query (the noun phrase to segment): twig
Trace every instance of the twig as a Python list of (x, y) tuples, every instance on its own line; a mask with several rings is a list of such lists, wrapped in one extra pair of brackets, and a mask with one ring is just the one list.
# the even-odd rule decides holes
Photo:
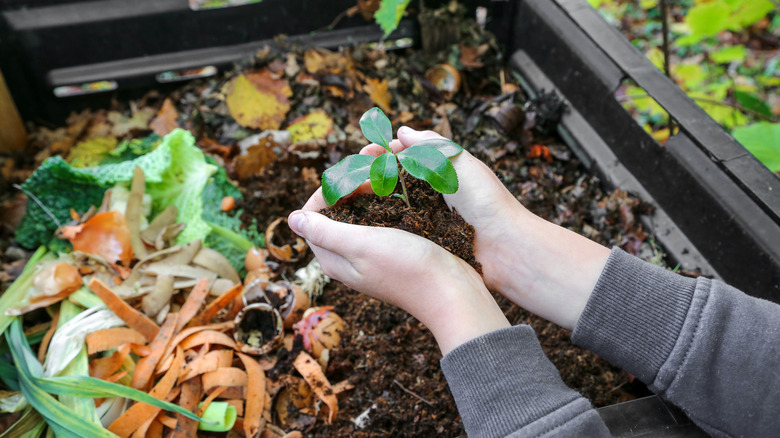
[[(729, 107), (733, 108), (752, 115), (765, 121), (773, 123), (778, 121), (774, 119), (756, 111), (744, 107), (738, 104), (734, 104), (703, 97), (694, 97), (690, 96), (688, 97), (695, 101)], [(643, 98), (652, 98), (647, 94), (641, 94), (639, 95), (625, 95), (618, 98), (621, 101)]]
[(18, 184), (13, 184), (13, 187), (21, 191), (27, 195), (31, 199), (49, 216), (58, 227), (62, 226), (58, 219), (56, 217), (36, 196)]
[(665, 73), (671, 80), (670, 59), (670, 52), (668, 36), (669, 32), (668, 15), (668, 9), (667, 0), (660, 0), (662, 20), (662, 47), (664, 55), (664, 67)]
[(400, 387), (403, 391), (415, 397), (432, 407), (434, 406), (432, 403), (419, 395), (403, 386), (397, 379), (393, 379), (393, 383)]
[(330, 31), (334, 29), (343, 18), (347, 17), (351, 17), (355, 15), (359, 10), (359, 6), (355, 5), (343, 11), (338, 15), (336, 17), (330, 24), (322, 28), (315, 30), (315, 33), (323, 31)]
[(403, 175), (403, 171), (399, 171), (399, 178), (401, 185), (403, 193), (403, 199), (409, 209), (411, 209), (410, 201), (408, 199), (408, 195)]

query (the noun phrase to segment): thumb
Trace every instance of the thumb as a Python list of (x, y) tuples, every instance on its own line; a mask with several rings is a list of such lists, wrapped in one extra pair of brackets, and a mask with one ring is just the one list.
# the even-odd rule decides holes
[(344, 227), (351, 227), (349, 225), (334, 221), (317, 212), (297, 210), (291, 213), (288, 217), (288, 224), (293, 232), (307, 240), (312, 245), (340, 254), (347, 250), (349, 240), (343, 237), (350, 232), (354, 233), (357, 230), (345, 230)]
[(430, 130), (426, 131), (418, 131), (406, 126), (403, 126), (397, 130), (397, 136), (404, 148), (408, 148), (416, 143), (426, 139), (435, 138), (445, 138), (435, 132)]

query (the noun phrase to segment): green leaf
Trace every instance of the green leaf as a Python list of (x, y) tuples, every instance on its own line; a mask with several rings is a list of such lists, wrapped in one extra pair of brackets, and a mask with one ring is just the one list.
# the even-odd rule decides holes
[(204, 239), (211, 229), (206, 221), (202, 219), (203, 207), (202, 193), (210, 178), (217, 171), (217, 167), (206, 162), (205, 157), (201, 149), (195, 145), (195, 139), (190, 132), (178, 128), (165, 136), (161, 145), (153, 152), (139, 159), (143, 159), (162, 150), (169, 150), (170, 165), (161, 173), (159, 181), (152, 181), (147, 177), (146, 192), (153, 198), (153, 208), (155, 212), (160, 212), (170, 205), (175, 205), (178, 210), (177, 222), (185, 223), (186, 227), (177, 237), (177, 244), (184, 244), (194, 240)]
[(734, 30), (740, 30), (748, 27), (761, 19), (777, 8), (770, 0), (741, 0), (735, 3), (734, 8), (729, 17), (727, 26)]
[(86, 287), (82, 287), (70, 295), (67, 299), (83, 307), (88, 309), (93, 307), (102, 306), (104, 305), (104, 302), (96, 295), (90, 291)]
[(340, 199), (356, 190), (370, 175), (370, 167), (376, 157), (369, 155), (350, 155), (341, 160), (340, 162), (323, 172), (322, 179), (322, 194), (328, 205), (333, 205)]
[(363, 114), (359, 122), (362, 131), (364, 135), (368, 140), (381, 146), (391, 152), (389, 144), (392, 139), (392, 126), (391, 122), (380, 108), (374, 107)]
[[(173, 160), (170, 141), (164, 142), (151, 152), (133, 160), (87, 168), (77, 168), (70, 165), (60, 156), (51, 157), (44, 161), (22, 185), (23, 190), (29, 196), (25, 217), (16, 231), (16, 240), (23, 246), (31, 248), (49, 243), (56, 229), (71, 220), (70, 211), (85, 212), (92, 206), (100, 206), (105, 190), (120, 182), (130, 183), (135, 167), (139, 165), (144, 171), (147, 183), (160, 183), (164, 176), (166, 169), (170, 168)], [(175, 131), (170, 134), (177, 138), (182, 134)]]
[(9, 362), (4, 360), (0, 360), (0, 380), (5, 384), (7, 388), (13, 391), (20, 391), (18, 379), (18, 374), (13, 364)]
[(217, 166), (218, 170), (209, 181), (202, 192), (203, 208), (202, 218), (211, 226), (211, 231), (203, 242), (204, 246), (211, 248), (223, 254), (242, 277), (245, 273), (244, 266), (244, 259), (247, 251), (252, 247), (263, 248), (265, 244), (264, 234), (257, 229), (257, 222), (254, 218), (248, 226), (244, 226), (241, 217), (244, 212), (240, 209), (224, 213), (221, 208), (221, 202), (224, 197), (231, 196), (237, 201), (243, 199), (240, 191), (228, 178), (225, 170), (217, 165), (216, 161), (207, 156), (206, 161), (210, 164)]
[(391, 34), (397, 27), (410, 0), (381, 0), (379, 9), (375, 12), (374, 17), (376, 23), (380, 25), (384, 33), (385, 38)]
[(95, 398), (122, 397), (149, 404), (173, 412), (179, 413), (197, 421), (201, 421), (200, 417), (189, 411), (175, 404), (156, 399), (147, 393), (130, 387), (86, 376), (62, 376), (49, 378), (38, 378), (34, 380), (41, 389), (49, 393), (64, 396)]
[(732, 133), (735, 139), (748, 149), (754, 156), (773, 172), (780, 172), (780, 123), (761, 122), (747, 126), (735, 128)]
[(373, 191), (379, 196), (386, 196), (392, 193), (397, 185), (398, 175), (397, 161), (393, 152), (386, 152), (374, 160), (370, 168), (370, 180)]
[(699, 4), (690, 9), (686, 17), (686, 21), (689, 25), (693, 34), (702, 37), (713, 36), (726, 28), (730, 12), (730, 7), (725, 3), (721, 1), (713, 1), (715, 2)]
[(673, 75), (676, 79), (682, 80), (684, 84), (684, 89), (691, 89), (695, 87), (706, 79), (706, 75), (700, 65), (696, 64), (677, 64), (672, 67)]
[(735, 97), (738, 103), (745, 108), (754, 111), (771, 119), (774, 117), (770, 107), (766, 102), (756, 95), (752, 93), (737, 90), (735, 93)]
[(442, 153), (445, 157), (450, 158), (455, 156), (459, 154), (463, 151), (462, 147), (456, 143), (450, 140), (442, 138), (434, 138), (430, 139), (423, 140), (414, 144), (414, 146), (430, 147), (435, 149)]
[(0, 438), (36, 438), (40, 436), (45, 428), (46, 424), (42, 417), (33, 409), (28, 407), (17, 421), (7, 429), (0, 434)]
[(735, 46), (726, 47), (709, 54), (712, 61), (718, 64), (724, 64), (732, 62), (742, 62), (745, 60), (747, 52), (743, 45), (737, 45)]
[(446, 156), (437, 150), (429, 147), (415, 145), (406, 149), (397, 155), (399, 160), (404, 168), (414, 177), (425, 180), (437, 191), (441, 193), (450, 194), (455, 193), (458, 189), (458, 181), (456, 172), (452, 164)]
[(58, 437), (78, 438), (83, 437), (99, 437), (112, 438), (117, 436), (104, 428), (89, 421), (84, 421), (74, 412), (66, 407), (45, 391), (35, 384), (36, 376), (41, 374), (42, 370), (22, 333), (21, 320), (16, 316), (6, 335), (7, 340), (11, 348), (11, 353), (19, 375), (21, 389), (30, 404), (46, 421)]
[[(67, 395), (62, 395), (59, 400), (64, 406), (74, 411), (82, 420), (89, 421), (100, 426), (100, 419), (97, 413), (95, 403), (93, 398), (85, 398), (77, 396)], [(83, 342), (77, 354), (68, 364), (60, 374), (64, 376), (89, 376), (89, 366), (86, 346)], [(60, 315), (58, 323), (58, 329), (84, 310), (83, 308), (65, 299), (60, 306)]]

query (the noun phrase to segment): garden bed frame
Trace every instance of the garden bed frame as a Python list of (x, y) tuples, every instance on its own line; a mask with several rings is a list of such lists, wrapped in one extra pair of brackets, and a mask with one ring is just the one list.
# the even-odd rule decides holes
[[(654, 214), (643, 219), (673, 261), (686, 270), (696, 270), (729, 283), (754, 296), (780, 303), (780, 180), (731, 137), (583, 0), (464, 0), (470, 12), (479, 6), (488, 8), (488, 25), (496, 35), (529, 94), (554, 90), (568, 105), (560, 129), (561, 135), (590, 170), (599, 175), (607, 186), (633, 192), (656, 207)], [(357, 17), (344, 19), (335, 30), (308, 33), (328, 26), (337, 13), (355, 4), (354, 0), (270, 0), (234, 8), (191, 12), (184, 0), (106, 0), (99, 2), (64, 0), (39, 0), (32, 8), (27, 1), (9, 0), (0, 8), (0, 65), (23, 118), (60, 123), (72, 109), (108, 105), (112, 92), (58, 99), (52, 92), (55, 87), (107, 80), (115, 81), (121, 97), (137, 95), (150, 88), (176, 87), (158, 82), (157, 73), (213, 66), (224, 70), (270, 43), (281, 33), (290, 34), (289, 41), (326, 47), (380, 40), (381, 30)], [(706, 436), (679, 411), (655, 396), (599, 409), (614, 436)], [(640, 127), (613, 96), (618, 86), (629, 78), (656, 100), (680, 128), (662, 147)], [(405, 19), (389, 40), (418, 37), (417, 24)], [(425, 1), (428, 6), (445, 2)]]

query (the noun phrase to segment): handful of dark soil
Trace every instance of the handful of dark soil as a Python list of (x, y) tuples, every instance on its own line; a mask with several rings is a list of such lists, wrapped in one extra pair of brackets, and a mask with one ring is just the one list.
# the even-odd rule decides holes
[(411, 209), (406, 206), (403, 200), (393, 196), (381, 197), (374, 195), (358, 195), (332, 207), (324, 209), (320, 212), (333, 220), (351, 224), (397, 228), (428, 239), (469, 263), (478, 273), (482, 274), (481, 265), (476, 260), (473, 246), (475, 234), (474, 228), (463, 219), (457, 212), (448, 208), (441, 194), (432, 189), (428, 183), (410, 177), (406, 183)]

